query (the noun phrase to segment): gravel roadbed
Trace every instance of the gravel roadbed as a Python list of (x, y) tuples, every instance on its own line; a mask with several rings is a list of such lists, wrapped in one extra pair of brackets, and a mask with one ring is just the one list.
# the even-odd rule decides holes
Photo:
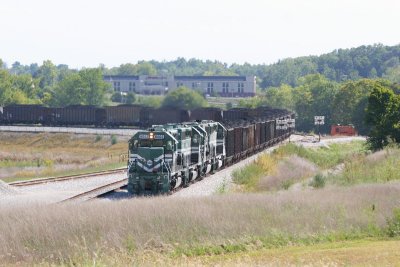
[(54, 182), (23, 187), (13, 187), (14, 194), (9, 193), (5, 194), (0, 193), (0, 206), (4, 204), (8, 205), (12, 204), (27, 203), (55, 203), (73, 196), (109, 183), (117, 181), (127, 177), (127, 173), (121, 173), (119, 174), (110, 174), (80, 179)]

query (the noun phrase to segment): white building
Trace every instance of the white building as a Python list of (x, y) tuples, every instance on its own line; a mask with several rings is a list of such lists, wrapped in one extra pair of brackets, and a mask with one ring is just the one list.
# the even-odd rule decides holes
[(218, 95), (224, 97), (250, 97), (255, 95), (256, 91), (256, 81), (255, 76), (149, 76), (145, 75), (135, 76), (111, 75), (104, 76), (104, 81), (108, 82), (113, 86), (114, 91), (127, 92), (133, 92), (139, 94), (161, 95), (182, 86), (198, 91), (204, 94), (213, 95)]

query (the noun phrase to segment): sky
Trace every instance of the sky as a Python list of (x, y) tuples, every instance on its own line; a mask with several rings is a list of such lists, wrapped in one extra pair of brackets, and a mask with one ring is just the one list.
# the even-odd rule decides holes
[(379, 43), (386, 45), (400, 45), (400, 0), (221, 0), (116, 0), (110, 1), (96, 0), (0, 0), (0, 58), (9, 65), (16, 61), (23, 64), (40, 63), (48, 59), (57, 64), (67, 64), (70, 68), (93, 67), (104, 64), (108, 67), (118, 66), (124, 63), (135, 63), (140, 60), (170, 61), (179, 57), (216, 60), (230, 64), (234, 63), (271, 64), (283, 58), (324, 54), (340, 48), (348, 48)]

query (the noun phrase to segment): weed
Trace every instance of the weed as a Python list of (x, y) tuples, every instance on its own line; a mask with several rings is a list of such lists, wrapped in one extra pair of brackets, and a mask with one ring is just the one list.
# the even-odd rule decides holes
[(320, 167), (325, 168), (330, 168), (339, 164), (351, 158), (355, 155), (364, 154), (366, 153), (365, 142), (354, 141), (349, 143), (342, 144), (338, 144), (332, 143), (329, 147), (313, 148), (307, 148), (291, 143), (280, 147), (273, 152), (276, 155), (282, 157), (290, 155), (296, 155), (300, 157), (304, 158), (314, 163)]
[(111, 135), (110, 139), (111, 145), (113, 145), (117, 144), (117, 140), (118, 141), (116, 136), (115, 135)]
[(216, 192), (218, 194), (223, 194), (228, 192), (228, 185), (225, 177), (223, 180), (223, 181), (217, 189)]
[(316, 174), (318, 175), (315, 175), (313, 179), (310, 183), (309, 185), (315, 188), (323, 188), (325, 185), (326, 181), (325, 177), (321, 174)]
[(387, 220), (387, 233), (389, 237), (396, 237), (400, 236), (400, 208), (396, 208), (393, 212), (393, 216), (392, 218)]
[(284, 190), (288, 190), (293, 183), (294, 183), (293, 180), (287, 180), (282, 182), (282, 187)]
[(389, 149), (380, 151), (367, 155), (360, 155), (345, 163), (343, 171), (340, 174), (328, 176), (328, 181), (334, 184), (347, 185), (352, 185), (362, 183), (382, 183), (394, 180), (400, 180), (400, 149)]
[(97, 134), (95, 140), (95, 142), (98, 142), (102, 140), (102, 135)]

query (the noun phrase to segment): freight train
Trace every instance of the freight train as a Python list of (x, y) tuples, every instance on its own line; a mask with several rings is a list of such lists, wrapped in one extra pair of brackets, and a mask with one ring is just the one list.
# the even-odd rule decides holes
[(152, 125), (151, 129), (140, 131), (129, 140), (128, 181), (128, 189), (130, 193), (138, 195), (153, 195), (173, 192), (176, 188), (185, 187), (207, 175), (275, 144), (289, 137), (291, 129), (281, 130), (276, 127), (276, 120), (294, 118), (294, 114), (287, 110), (262, 107), (254, 109), (242, 108), (236, 108), (225, 111), (217, 108), (200, 108), (189, 111), (169, 108), (162, 108), (158, 109), (133, 105), (124, 105), (102, 108), (91, 106), (70, 106), (62, 108), (49, 108), (38, 105), (10, 105), (0, 109), (0, 124), (31, 124), (73, 126), (85, 125), (100, 127), (131, 126), (148, 127)]
[(159, 125), (169, 123), (177, 123), (196, 120), (212, 120), (223, 123), (245, 119), (249, 120), (267, 115), (269, 113), (274, 114), (278, 111), (267, 107), (255, 109), (237, 108), (224, 111), (217, 108), (200, 108), (189, 111), (173, 108), (154, 108), (135, 105), (126, 105), (100, 107), (79, 105), (75, 105), (64, 107), (46, 107), (39, 105), (11, 105), (0, 108), (0, 125), (34, 125), (57, 126), (116, 127), (125, 126), (148, 127), (152, 125)]
[[(210, 120), (201, 120), (179, 123), (172, 123), (161, 125), (153, 125), (149, 130), (137, 132), (129, 141), (128, 180), (128, 191), (135, 195), (148, 195), (167, 194), (181, 187), (188, 187), (193, 181), (200, 180), (209, 173), (214, 172), (225, 166), (229, 165), (289, 137), (291, 130), (278, 130), (276, 126), (276, 119), (292, 119), (294, 114), (288, 111), (280, 110), (264, 109), (264, 113), (252, 110), (243, 110), (231, 111), (233, 119), (225, 120), (224, 124)], [(249, 112), (255, 112), (264, 116), (255, 116), (251, 119), (242, 117), (244, 112), (247, 116)], [(203, 118), (217, 113), (207, 111), (197, 115)]]

